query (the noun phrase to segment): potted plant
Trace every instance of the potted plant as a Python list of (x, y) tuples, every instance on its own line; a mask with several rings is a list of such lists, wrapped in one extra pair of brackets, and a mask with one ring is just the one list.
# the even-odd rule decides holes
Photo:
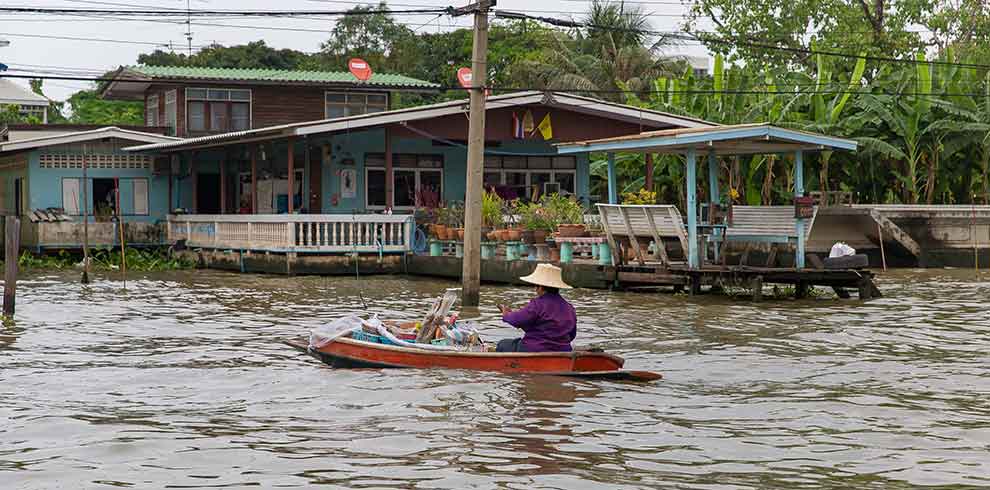
[(540, 244), (545, 242), (547, 235), (557, 226), (549, 210), (545, 209), (539, 202), (533, 202), (524, 205), (520, 205), (518, 209), (520, 223), (525, 231), (522, 235), (523, 240), (535, 244)]
[(464, 211), (463, 203), (454, 203), (448, 206), (448, 213), (447, 236), (447, 240), (463, 239), (464, 229), (463, 231)]
[(503, 204), (503, 199), (494, 192), (487, 192), (483, 195), (482, 206), (482, 217), (483, 223), (482, 230), (483, 236), (488, 236), (494, 230), (500, 228), (503, 224), (503, 216), (502, 212)]
[(440, 240), (446, 240), (446, 230), (450, 212), (448, 208), (438, 208), (435, 213), (435, 219), (436, 221), (433, 225), (433, 232), (436, 238)]
[(584, 222), (584, 210), (580, 204), (575, 200), (558, 194), (552, 194), (543, 197), (540, 202), (542, 207), (548, 211), (555, 226), (558, 236), (567, 237), (577, 237), (584, 236), (586, 229)]

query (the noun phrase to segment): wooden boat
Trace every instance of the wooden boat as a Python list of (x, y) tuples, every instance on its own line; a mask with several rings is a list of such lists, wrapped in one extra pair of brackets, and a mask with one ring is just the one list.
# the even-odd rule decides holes
[(314, 357), (335, 368), (420, 368), (465, 369), (525, 374), (541, 374), (584, 378), (647, 381), (662, 379), (661, 374), (645, 371), (633, 371), (621, 370), (625, 360), (617, 356), (598, 351), (523, 353), (476, 352), (454, 351), (436, 351), (376, 343), (341, 337), (320, 348), (311, 348), (306, 341), (288, 341), (287, 344)]

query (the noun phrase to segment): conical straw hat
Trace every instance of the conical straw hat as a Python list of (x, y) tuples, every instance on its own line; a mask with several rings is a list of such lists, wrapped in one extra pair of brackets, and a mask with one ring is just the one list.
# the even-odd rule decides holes
[(572, 289), (572, 287), (563, 281), (560, 268), (550, 264), (544, 263), (539, 263), (532, 274), (526, 276), (520, 277), (520, 280), (531, 284), (538, 285), (560, 289)]

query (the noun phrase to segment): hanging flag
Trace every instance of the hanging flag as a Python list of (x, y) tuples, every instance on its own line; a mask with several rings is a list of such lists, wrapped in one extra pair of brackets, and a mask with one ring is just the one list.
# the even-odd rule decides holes
[(551, 121), (549, 112), (547, 113), (537, 128), (540, 132), (544, 140), (550, 140), (553, 136)]
[(513, 138), (518, 139), (524, 139), (525, 135), (522, 122), (517, 114), (514, 111), (512, 114), (512, 122), (513, 126), (512, 128)]
[(368, 81), (372, 75), (372, 70), (369, 64), (365, 61), (359, 58), (353, 58), (348, 61), (348, 67), (350, 71), (359, 81)]
[(524, 115), (523, 120), (523, 130), (525, 134), (531, 134), (535, 132), (535, 126), (533, 114), (530, 110), (527, 110)]

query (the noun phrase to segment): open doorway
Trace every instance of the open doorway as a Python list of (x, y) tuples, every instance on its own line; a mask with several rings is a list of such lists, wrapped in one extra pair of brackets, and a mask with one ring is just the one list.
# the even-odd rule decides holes
[(220, 174), (199, 173), (196, 177), (198, 181), (196, 185), (197, 199), (197, 209), (194, 211), (198, 214), (220, 214)]
[(94, 178), (92, 181), (92, 191), (91, 203), (93, 214), (97, 219), (107, 219), (116, 214), (116, 184), (115, 179), (99, 178)]

